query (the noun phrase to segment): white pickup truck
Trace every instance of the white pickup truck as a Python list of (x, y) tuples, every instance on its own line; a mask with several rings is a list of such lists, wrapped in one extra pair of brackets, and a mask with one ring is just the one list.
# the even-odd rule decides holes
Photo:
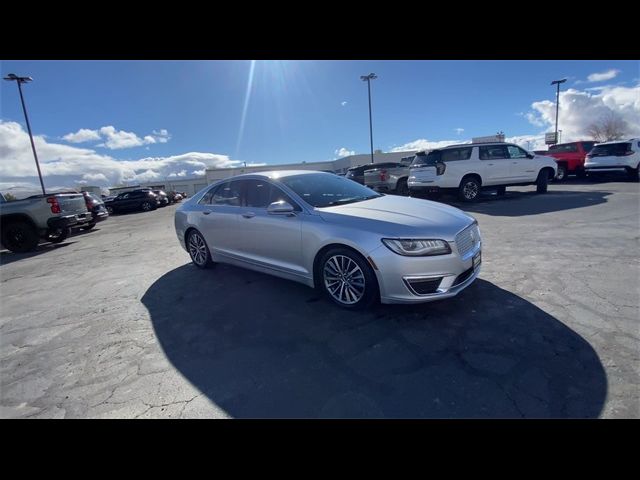
[(56, 243), (60, 242), (67, 238), (71, 227), (81, 226), (92, 222), (92, 214), (88, 211), (83, 194), (78, 193), (60, 193), (56, 194), (36, 195), (20, 200), (7, 201), (5, 197), (0, 194), (0, 239), (2, 246), (15, 253), (27, 252), (35, 249), (41, 239)]

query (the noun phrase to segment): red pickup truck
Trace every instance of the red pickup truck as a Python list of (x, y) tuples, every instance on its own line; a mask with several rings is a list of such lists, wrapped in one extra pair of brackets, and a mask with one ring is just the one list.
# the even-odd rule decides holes
[(558, 165), (557, 174), (555, 180), (560, 181), (565, 180), (568, 174), (575, 174), (580, 177), (584, 176), (584, 164), (586, 155), (592, 149), (596, 142), (592, 141), (580, 141), (553, 145), (551, 145), (546, 155), (554, 158)]

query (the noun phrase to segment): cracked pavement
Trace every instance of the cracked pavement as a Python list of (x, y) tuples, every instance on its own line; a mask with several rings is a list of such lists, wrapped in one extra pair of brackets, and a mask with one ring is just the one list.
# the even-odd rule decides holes
[(42, 244), (35, 253), (16, 255), (3, 250), (0, 255), (0, 418), (225, 418), (312, 417), (421, 418), (640, 418), (640, 186), (625, 182), (570, 182), (550, 185), (548, 195), (536, 195), (530, 187), (511, 188), (504, 199), (489, 196), (475, 205), (461, 205), (449, 198), (442, 198), (477, 217), (484, 240), (482, 274), (473, 285), (453, 299), (413, 306), (379, 305), (365, 312), (348, 312), (335, 307), (306, 286), (221, 264), (209, 271), (197, 270), (176, 241), (173, 224), (174, 205), (152, 212), (114, 216), (91, 231), (72, 236), (60, 245)]

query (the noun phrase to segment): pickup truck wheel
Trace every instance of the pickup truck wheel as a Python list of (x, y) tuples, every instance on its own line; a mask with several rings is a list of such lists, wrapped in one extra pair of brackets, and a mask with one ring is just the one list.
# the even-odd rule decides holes
[(46, 238), (49, 242), (54, 243), (59, 243), (65, 240), (69, 235), (72, 229), (69, 228), (60, 228), (49, 231)]
[(566, 166), (562, 165), (563, 164), (558, 164), (557, 169), (557, 173), (554, 181), (561, 182), (565, 180), (566, 180)]
[(404, 196), (408, 196), (409, 194), (409, 189), (407, 183), (407, 179), (400, 179), (397, 184), (396, 190), (396, 194)]
[(465, 177), (461, 182), (459, 188), (458, 195), (461, 200), (467, 202), (472, 202), (477, 201), (480, 195), (481, 186), (479, 180), (475, 177)]
[(548, 184), (549, 176), (546, 170), (544, 169), (540, 171), (536, 181), (536, 189), (537, 193), (546, 193), (548, 189)]
[(33, 250), (37, 247), (39, 240), (38, 233), (32, 225), (23, 221), (15, 221), (13, 222), (2, 224), (2, 244), (9, 250), (15, 253), (24, 253)]

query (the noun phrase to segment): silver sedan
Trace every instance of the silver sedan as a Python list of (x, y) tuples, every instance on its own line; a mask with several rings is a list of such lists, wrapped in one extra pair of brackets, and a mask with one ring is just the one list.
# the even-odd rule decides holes
[(479, 273), (481, 260), (481, 238), (476, 220), (460, 210), (443, 204), (420, 199), (380, 194), (351, 180), (333, 174), (314, 171), (272, 171), (236, 176), (210, 185), (182, 204), (175, 212), (175, 226), (178, 239), (198, 268), (209, 268), (217, 262), (231, 264), (303, 283), (320, 289), (335, 303), (346, 308), (362, 308), (379, 299), (383, 303), (419, 303), (453, 296), (472, 283)]

